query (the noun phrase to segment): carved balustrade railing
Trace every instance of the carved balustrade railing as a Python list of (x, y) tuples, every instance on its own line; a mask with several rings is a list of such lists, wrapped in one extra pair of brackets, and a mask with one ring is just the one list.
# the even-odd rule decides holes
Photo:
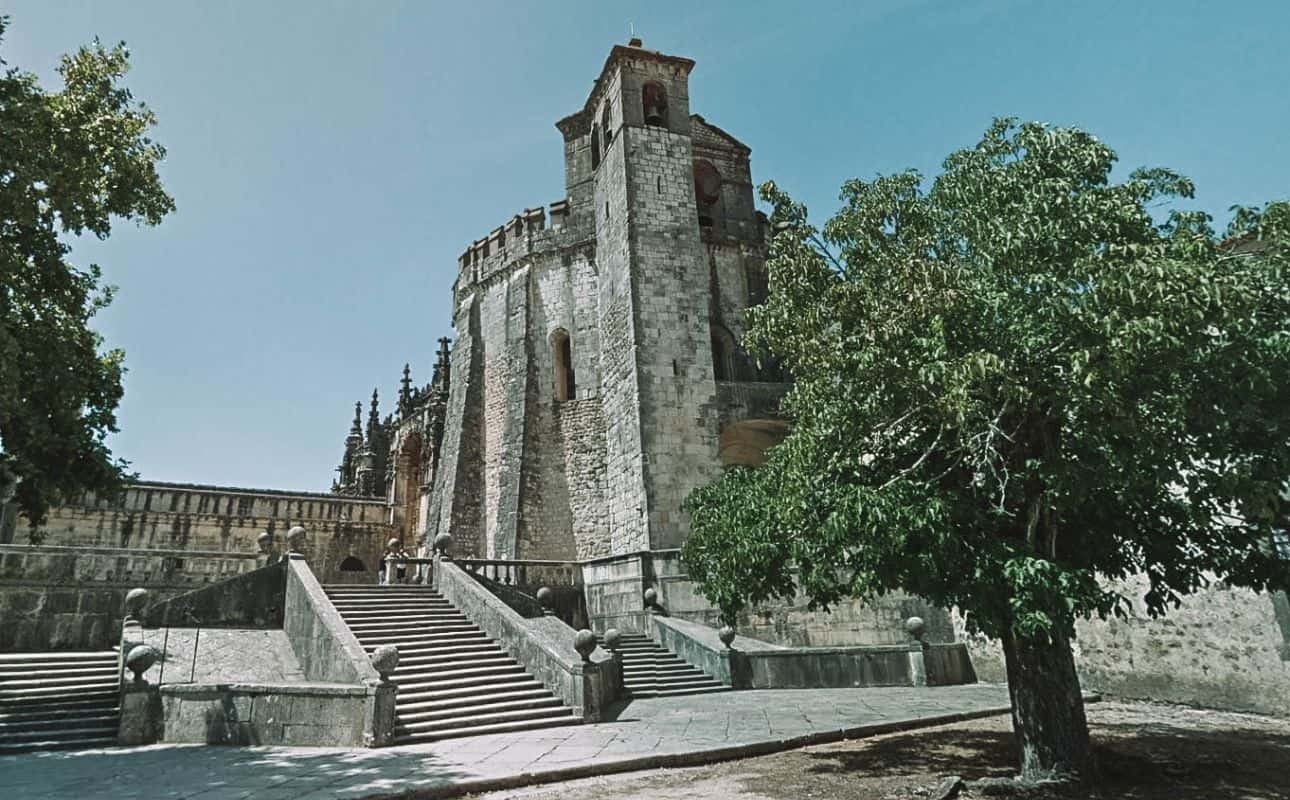
[(526, 560), (457, 558), (453, 561), (465, 571), (508, 586), (545, 586), (553, 588), (568, 587), (581, 587), (583, 583), (581, 563), (574, 561)]

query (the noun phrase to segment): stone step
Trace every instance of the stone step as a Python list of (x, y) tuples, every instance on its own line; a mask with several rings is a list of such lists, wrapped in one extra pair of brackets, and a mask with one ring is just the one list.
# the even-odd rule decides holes
[(497, 674), (481, 674), (432, 680), (406, 685), (402, 688), (412, 696), (424, 690), (439, 691), (446, 691), (459, 688), (487, 688), (498, 681), (510, 678), (526, 678), (533, 679), (517, 664), (513, 671)]
[(400, 726), (409, 730), (419, 723), (436, 722), (460, 718), (463, 713), (483, 724), (490, 714), (527, 711), (543, 711), (570, 714), (569, 710), (564, 707), (561, 701), (548, 693), (545, 697), (538, 697), (522, 700), (477, 702), (469, 706), (461, 706), (433, 711), (400, 711), (398, 718)]
[[(474, 637), (456, 642), (447, 641), (416, 643), (398, 643), (397, 647), (400, 654), (400, 661), (437, 655), (458, 655), (479, 652), (478, 648), (487, 647), (496, 650), (498, 646), (491, 639)], [(377, 645), (364, 645), (370, 651)]]
[(100, 673), (90, 676), (76, 675), (66, 676), (56, 673), (50, 675), (38, 674), (31, 674), (21, 677), (6, 678), (0, 681), (0, 696), (9, 691), (24, 691), (29, 688), (63, 687), (72, 690), (82, 687), (100, 687), (108, 683), (116, 684), (115, 670), (106, 674)]
[(56, 735), (62, 731), (91, 728), (111, 728), (114, 732), (119, 724), (119, 714), (114, 711), (92, 715), (82, 714), (70, 717), (66, 716), (30, 715), (30, 719), (0, 719), (0, 741), (9, 741), (15, 733), (35, 732), (44, 732)]
[(430, 625), (380, 625), (356, 627), (351, 625), (351, 629), (358, 637), (388, 635), (393, 636), (416, 635), (423, 635), (429, 633), (442, 633), (476, 631), (480, 629), (472, 623), (464, 620)]
[(438, 634), (431, 632), (400, 634), (363, 635), (357, 637), (362, 644), (369, 649), (377, 645), (386, 644), (432, 645), (438, 643), (465, 643), (479, 640), (490, 641), (486, 634), (476, 628), (475, 631), (455, 631)]
[(671, 697), (731, 691), (730, 687), (714, 682), (713, 686), (687, 688), (664, 690), (659, 690), (649, 694), (638, 696), (645, 697)]
[(97, 702), (66, 707), (44, 707), (12, 712), (0, 712), (0, 724), (19, 723), (31, 721), (62, 721), (66, 723), (79, 718), (119, 714), (115, 700)]
[(548, 719), (518, 721), (506, 723), (458, 728), (428, 732), (417, 732), (400, 735), (396, 734), (395, 744), (410, 744), (437, 741), (442, 739), (531, 730), (568, 725), (579, 724), (580, 720), (569, 713), (565, 716)]
[(444, 612), (432, 614), (383, 615), (366, 618), (360, 618), (354, 617), (346, 622), (352, 628), (365, 628), (402, 624), (428, 624), (449, 623), (457, 621), (464, 621), (468, 618), (459, 612)]
[(106, 724), (101, 723), (73, 726), (68, 725), (57, 731), (45, 730), (4, 731), (3, 738), (4, 743), (16, 744), (32, 742), (65, 740), (104, 737), (110, 737), (114, 739), (117, 734), (118, 724), (115, 719)]
[(93, 695), (108, 691), (116, 691), (118, 687), (117, 681), (113, 680), (90, 684), (83, 683), (73, 687), (56, 685), (50, 686), (27, 686), (18, 691), (0, 689), (0, 704), (38, 698), (45, 699), (63, 698), (73, 699), (86, 695)]
[[(476, 706), (481, 702), (478, 695), (471, 694), (449, 699), (399, 704), (399, 718), (426, 713), (432, 713), (465, 707)], [(540, 687), (513, 691), (489, 693), (486, 701), (491, 704), (507, 703), (559, 701), (544, 687)]]
[(440, 719), (406, 723), (400, 720), (395, 729), (396, 738), (400, 733), (429, 733), (440, 732), (456, 728), (477, 727), (523, 721), (572, 718), (571, 711), (558, 705), (554, 708), (538, 708), (507, 710), (489, 710), (485, 707), (470, 709), (463, 709), (458, 713)]
[(19, 663), (28, 664), (54, 662), (59, 663), (72, 663), (110, 662), (115, 664), (117, 657), (117, 652), (110, 650), (101, 651), (53, 651), (18, 653), (6, 653), (0, 654), (0, 665)]
[(31, 697), (21, 696), (10, 698), (0, 698), (0, 716), (15, 713), (24, 713), (43, 710), (57, 711), (96, 707), (106, 704), (115, 707), (118, 701), (118, 691), (114, 685), (112, 690), (60, 697), (40, 696)]
[(26, 675), (37, 674), (62, 677), (68, 677), (81, 676), (85, 677), (112, 676), (116, 674), (116, 661), (104, 665), (75, 663), (67, 665), (44, 665), (0, 666), (0, 683)]
[(395, 674), (409, 668), (451, 663), (458, 663), (463, 661), (490, 662), (495, 659), (508, 660), (512, 658), (491, 641), (484, 644), (468, 647), (459, 648), (460, 652), (437, 652), (423, 655), (406, 653), (400, 647), (400, 656), (399, 667), (395, 670)]
[(394, 681), (400, 689), (416, 690), (423, 687), (427, 688), (459, 680), (467, 680), (475, 678), (488, 678), (497, 676), (528, 675), (522, 666), (512, 661), (508, 663), (484, 666), (463, 666), (446, 667), (441, 669), (423, 670), (397, 677)]
[[(484, 693), (477, 684), (455, 687), (437, 687), (432, 690), (421, 690), (398, 693), (396, 700), (396, 708), (411, 707), (423, 702), (432, 702), (469, 697), (476, 698), (484, 697)], [(516, 680), (501, 680), (488, 684), (488, 696), (523, 690), (541, 689), (545, 691), (545, 687), (536, 679), (526, 676), (516, 676)]]
[(445, 599), (428, 597), (405, 598), (385, 597), (337, 597), (329, 598), (334, 606), (338, 608), (343, 606), (357, 610), (363, 610), (381, 608), (452, 608), (451, 603)]
[(117, 746), (116, 733), (114, 730), (111, 735), (80, 736), (67, 738), (25, 741), (21, 742), (0, 742), (0, 755), (12, 755), (16, 754), (60, 750), (80, 750), (113, 747)]
[(400, 664), (409, 663), (420, 663), (426, 660), (440, 660), (453, 657), (465, 657), (496, 652), (503, 652), (497, 644), (491, 640), (471, 641), (453, 645), (441, 643), (419, 646), (413, 645), (405, 646), (399, 644)]
[(664, 669), (623, 669), (624, 680), (631, 678), (650, 676), (651, 677), (671, 677), (690, 676), (707, 677), (706, 673), (699, 669), (691, 666), (682, 664)]

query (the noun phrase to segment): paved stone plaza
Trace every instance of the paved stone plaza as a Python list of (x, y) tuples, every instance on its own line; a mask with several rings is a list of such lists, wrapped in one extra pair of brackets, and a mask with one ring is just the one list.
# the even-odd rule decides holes
[(46, 752), (0, 758), (0, 796), (36, 800), (199, 798), (203, 800), (318, 800), (375, 797), (415, 791), (417, 796), (439, 797), (561, 779), (660, 766), (689, 765), (770, 752), (791, 747), (1007, 710), (1009, 694), (1003, 685), (979, 684), (954, 687), (752, 691), (638, 700), (620, 706), (614, 722), (449, 740), (430, 744), (372, 750), (165, 745), (72, 752)]

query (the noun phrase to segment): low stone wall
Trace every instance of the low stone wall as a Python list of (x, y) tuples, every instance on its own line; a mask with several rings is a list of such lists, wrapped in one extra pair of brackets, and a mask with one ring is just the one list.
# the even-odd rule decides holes
[(592, 653), (589, 662), (584, 662), (573, 646), (576, 632), (556, 616), (548, 616), (526, 619), (449, 560), (443, 560), (434, 565), (435, 588), (472, 622), (477, 625), (585, 721), (597, 721), (602, 718), (605, 708), (618, 697), (621, 686), (621, 664), (613, 655), (599, 648)]
[(286, 586), (283, 627), (308, 680), (341, 683), (380, 683), (380, 676), (371, 665), (367, 653), (327, 597), (320, 584), (302, 558), (290, 557), (286, 563)]
[[(834, 605), (829, 612), (810, 610), (808, 598), (801, 591), (790, 600), (775, 600), (742, 612), (735, 627), (741, 634), (773, 644), (791, 647), (828, 647), (908, 643), (903, 622), (914, 615), (925, 620), (928, 641), (947, 644), (955, 641), (955, 629), (949, 613), (915, 597), (895, 593), (867, 600), (847, 600)], [(646, 588), (655, 588), (659, 605), (671, 619), (687, 619), (714, 627), (720, 626), (719, 612), (699, 593), (697, 585), (689, 578), (678, 550), (656, 550), (583, 562), (583, 575), (588, 615), (594, 630), (603, 631), (609, 627), (644, 632), (648, 624), (642, 596)]]
[(977, 682), (966, 649), (962, 644), (936, 644), (921, 646), (917, 643), (833, 648), (792, 648), (772, 645), (738, 635), (732, 643), (733, 651), (725, 648), (714, 628), (674, 617), (651, 616), (650, 635), (662, 645), (721, 681), (745, 689), (844, 688), (874, 686), (949, 685)]
[(286, 585), (286, 561), (280, 561), (233, 578), (151, 604), (144, 613), (143, 624), (147, 627), (162, 627), (168, 625), (194, 625), (260, 628), (282, 628)]
[(371, 698), (368, 688), (360, 685), (311, 683), (294, 685), (216, 684), (166, 684), (161, 687), (162, 742), (234, 745), (278, 745), (344, 747), (365, 747), (373, 745), (366, 725)]

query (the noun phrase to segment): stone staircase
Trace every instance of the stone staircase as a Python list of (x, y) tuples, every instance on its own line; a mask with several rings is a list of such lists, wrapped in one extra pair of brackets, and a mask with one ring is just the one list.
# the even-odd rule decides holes
[(706, 673), (690, 664), (643, 634), (622, 632), (617, 650), (622, 654), (624, 690), (633, 698), (672, 696), (728, 691), (730, 687), (721, 683)]
[(22, 752), (112, 746), (116, 744), (120, 719), (119, 708), (118, 656), (115, 651), (57, 652), (0, 654), (0, 755)]
[(417, 586), (353, 586), (331, 585), (323, 588), (359, 642), (369, 651), (382, 644), (396, 644), (401, 658), (391, 680), (397, 685), (395, 744), (425, 742), (448, 738), (576, 724), (580, 719), (488, 636), (432, 588)]

